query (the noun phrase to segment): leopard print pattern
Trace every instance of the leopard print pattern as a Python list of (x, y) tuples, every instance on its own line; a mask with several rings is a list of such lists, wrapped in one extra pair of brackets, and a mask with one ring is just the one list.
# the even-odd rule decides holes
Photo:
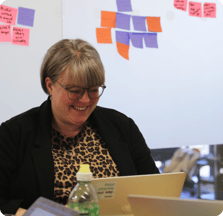
[(99, 135), (96, 130), (90, 122), (87, 122), (79, 134), (74, 137), (67, 137), (54, 129), (52, 129), (52, 153), (54, 161), (54, 171), (55, 175), (54, 186), (54, 201), (55, 201), (61, 204), (66, 204), (70, 193), (73, 188), (77, 183), (76, 174), (80, 168), (80, 164), (89, 164), (90, 169), (93, 175), (93, 178), (99, 178), (119, 176), (120, 173), (115, 163), (110, 155), (105, 143)]

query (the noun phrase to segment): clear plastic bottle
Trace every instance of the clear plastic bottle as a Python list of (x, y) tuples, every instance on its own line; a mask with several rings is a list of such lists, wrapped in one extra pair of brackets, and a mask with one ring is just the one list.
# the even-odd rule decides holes
[(100, 212), (100, 210), (98, 198), (95, 189), (92, 184), (91, 182), (92, 178), (92, 173), (90, 172), (89, 165), (87, 164), (81, 164), (80, 167), (79, 171), (77, 174), (77, 183), (73, 190), (71, 192), (68, 199), (68, 207), (79, 211), (79, 215), (82, 216), (99, 216)]

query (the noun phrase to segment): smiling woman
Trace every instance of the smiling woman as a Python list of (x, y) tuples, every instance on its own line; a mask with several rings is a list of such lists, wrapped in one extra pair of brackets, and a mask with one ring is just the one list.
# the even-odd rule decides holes
[(53, 45), (47, 52), (44, 58), (41, 69), (41, 84), (45, 93), (49, 95), (48, 99), (40, 106), (27, 111), (3, 123), (0, 127), (0, 208), (3, 213), (10, 213), (19, 215), (25, 211), (38, 197), (42, 196), (65, 205), (72, 189), (76, 184), (76, 174), (81, 164), (89, 164), (92, 173), (94, 178), (148, 174), (159, 173), (145, 141), (142, 135), (132, 119), (117, 111), (96, 106), (106, 87), (105, 82), (104, 68), (98, 53), (89, 43), (80, 39), (72, 40), (64, 39)]
[[(99, 99), (103, 92), (96, 97), (92, 98), (89, 96), (93, 94), (94, 90), (102, 85), (104, 86), (105, 79), (104, 72), (104, 68), (98, 53), (90, 44), (85, 41), (79, 39), (75, 40), (70, 40), (63, 40), (57, 43), (50, 48), (45, 56), (41, 69), (41, 81), (43, 89), (51, 98), (51, 104), (53, 116), (53, 121), (52, 126), (66, 136), (74, 136), (78, 134), (87, 120), (88, 118), (95, 108)], [(91, 89), (91, 93), (83, 91), (79, 94), (77, 90), (80, 92), (80, 88), (76, 90), (75, 86), (78, 87), (86, 88)]]

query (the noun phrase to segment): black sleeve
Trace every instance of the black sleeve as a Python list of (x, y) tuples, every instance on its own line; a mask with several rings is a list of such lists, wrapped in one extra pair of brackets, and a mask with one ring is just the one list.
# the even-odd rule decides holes
[(6, 213), (15, 214), (23, 200), (24, 199), (13, 199), (10, 197), (11, 191), (13, 187), (11, 184), (13, 177), (17, 170), (17, 159), (18, 145), (19, 139), (16, 135), (19, 129), (14, 128), (10, 127), (10, 123), (3, 123), (0, 127), (0, 209), (3, 214), (8, 214)]
[(143, 136), (139, 130), (139, 129), (132, 119), (130, 118), (129, 117), (130, 129), (130, 149), (136, 168), (138, 173), (141, 174), (153, 174), (160, 173), (158, 168), (157, 168), (153, 159), (149, 148), (147, 145)]

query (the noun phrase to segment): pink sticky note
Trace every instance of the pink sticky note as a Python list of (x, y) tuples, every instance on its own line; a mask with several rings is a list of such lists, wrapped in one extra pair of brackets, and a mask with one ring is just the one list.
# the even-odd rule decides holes
[(13, 37), (12, 44), (25, 46), (29, 46), (29, 37), (30, 29), (21, 28), (15, 27), (13, 27)]
[(194, 2), (189, 2), (189, 15), (192, 16), (198, 17), (202, 17), (202, 3)]
[(174, 7), (177, 9), (185, 11), (187, 10), (187, 0), (174, 0)]
[(0, 42), (10, 42), (12, 41), (11, 36), (11, 25), (0, 25)]
[(203, 17), (216, 18), (216, 4), (214, 3), (204, 3), (204, 10)]
[(2, 5), (0, 5), (0, 22), (6, 23), (11, 25), (15, 25), (16, 23), (16, 21), (18, 9)]

